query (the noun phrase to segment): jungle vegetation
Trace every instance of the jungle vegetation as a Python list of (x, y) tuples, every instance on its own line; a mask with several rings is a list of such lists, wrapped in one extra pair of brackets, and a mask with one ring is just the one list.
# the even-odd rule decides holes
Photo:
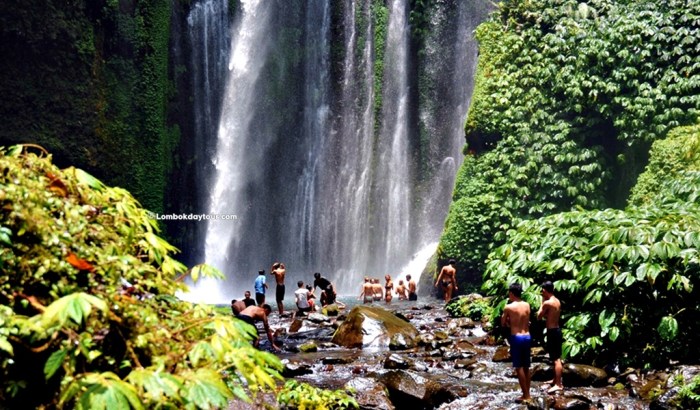
[(540, 283), (551, 280), (564, 303), (565, 355), (600, 363), (657, 366), (696, 359), (698, 298), (700, 231), (700, 128), (697, 124), (700, 105), (700, 3), (672, 0), (667, 2), (594, 0), (585, 2), (564, 0), (502, 1), (491, 19), (477, 29), (480, 51), (476, 89), (466, 123), (466, 160), (459, 172), (452, 204), (438, 251), (440, 258), (455, 257), (459, 262), (461, 279), (474, 272), (484, 275), (482, 290), (492, 297), (495, 318), (505, 303), (508, 283), (522, 282), (526, 298), (535, 308), (541, 304)]
[[(9, 408), (143, 409), (147, 408), (180, 409), (226, 408), (231, 399), (250, 401), (259, 391), (278, 392), (280, 403), (292, 408), (344, 408), (357, 407), (353, 398), (344, 391), (329, 392), (297, 384), (283, 386), (282, 365), (276, 355), (252, 347), (252, 327), (208, 305), (195, 305), (179, 300), (175, 294), (186, 289), (182, 279), (189, 275), (195, 280), (202, 275), (221, 277), (221, 272), (202, 264), (189, 269), (174, 259), (175, 248), (158, 236), (158, 224), (127, 190), (107, 186), (81, 169), (56, 167), (47, 153), (37, 146), (17, 146), (0, 151), (0, 404)], [(307, 393), (302, 398), (296, 393), (302, 389)]]

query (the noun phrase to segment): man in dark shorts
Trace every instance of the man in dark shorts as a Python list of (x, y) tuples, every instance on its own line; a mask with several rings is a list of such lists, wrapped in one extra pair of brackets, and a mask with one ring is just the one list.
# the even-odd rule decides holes
[(247, 307), (235, 317), (251, 325), (255, 330), (255, 339), (253, 343), (256, 348), (259, 344), (259, 337), (256, 325), (256, 321), (262, 321), (269, 340), (272, 347), (275, 351), (279, 351), (280, 349), (274, 342), (273, 334), (269, 326), (267, 318), (271, 312), (271, 308), (268, 304), (261, 305), (263, 307), (253, 306)]
[(543, 303), (537, 314), (538, 319), (546, 319), (547, 336), (546, 341), (546, 349), (552, 361), (554, 369), (554, 379), (548, 383), (551, 387), (546, 391), (551, 394), (563, 390), (562, 376), (563, 368), (561, 360), (563, 338), (559, 322), (561, 307), (560, 301), (555, 297), (553, 283), (550, 281), (546, 281), (541, 285), (542, 289)]
[(413, 280), (410, 274), (406, 276), (407, 281), (408, 293), (408, 300), (411, 301), (417, 301), (417, 286), (415, 280)]
[(443, 297), (445, 302), (449, 302), (452, 297), (453, 291), (458, 289), (456, 278), (456, 262), (454, 259), (450, 259), (448, 264), (443, 267), (440, 272), (434, 286), (437, 287), (440, 283), (443, 291)]
[(258, 272), (258, 276), (254, 282), (255, 298), (258, 306), (262, 306), (265, 302), (265, 297), (266, 291), (268, 287), (266, 283), (265, 272), (263, 269)]
[(322, 306), (326, 306), (335, 302), (336, 295), (332, 284), (329, 280), (321, 276), (321, 273), (317, 272), (314, 275), (314, 290), (318, 287), (322, 292), (321, 298), (320, 298)]
[(521, 299), (522, 291), (522, 286), (518, 283), (512, 283), (509, 288), (509, 303), (507, 304), (501, 317), (501, 325), (510, 328), (510, 336), (511, 356), (522, 392), (522, 396), (515, 401), (520, 402), (530, 400), (530, 375), (529, 377), (531, 339), (529, 332), (529, 326), (530, 308), (529, 304)]
[(283, 313), (283, 302), (285, 291), (285, 285), (284, 281), (286, 273), (286, 269), (284, 263), (277, 262), (272, 265), (272, 269), (271, 274), (275, 276), (276, 284), (276, 300), (279, 314), (282, 315)]

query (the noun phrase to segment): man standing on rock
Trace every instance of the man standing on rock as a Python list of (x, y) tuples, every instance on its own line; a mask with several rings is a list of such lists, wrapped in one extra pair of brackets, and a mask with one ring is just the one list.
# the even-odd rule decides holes
[(563, 389), (562, 378), (562, 371), (563, 369), (561, 360), (562, 348), (562, 334), (559, 322), (561, 306), (560, 302), (554, 294), (554, 289), (552, 281), (546, 281), (541, 285), (542, 289), (543, 303), (537, 314), (537, 318), (546, 320), (547, 337), (546, 342), (546, 348), (552, 361), (554, 369), (554, 379), (549, 383), (553, 386), (546, 391), (551, 394)]
[(412, 278), (410, 274), (406, 276), (406, 277), (408, 284), (408, 300), (411, 301), (416, 301), (417, 299), (417, 287), (416, 283)]
[(522, 402), (530, 399), (530, 378), (529, 374), (531, 338), (529, 332), (529, 326), (530, 308), (529, 304), (521, 299), (522, 291), (522, 286), (518, 283), (512, 283), (509, 287), (509, 303), (507, 304), (501, 317), (501, 325), (510, 328), (510, 351), (512, 360), (522, 392), (522, 396), (515, 401)]
[(331, 282), (326, 278), (321, 276), (321, 273), (317, 272), (314, 275), (314, 288), (319, 287), (322, 291), (320, 300), (322, 306), (326, 306), (334, 303), (336, 298), (335, 290)]
[(456, 262), (454, 259), (450, 259), (448, 265), (443, 266), (437, 279), (434, 286), (437, 287), (440, 283), (443, 291), (444, 302), (448, 302), (451, 300), (453, 291), (458, 289), (456, 278), (456, 267), (455, 269)]
[(282, 315), (283, 313), (283, 302), (285, 291), (285, 286), (284, 281), (286, 273), (286, 269), (284, 263), (277, 262), (272, 265), (272, 269), (271, 274), (275, 276), (276, 284), (276, 301), (278, 309), (279, 314)]

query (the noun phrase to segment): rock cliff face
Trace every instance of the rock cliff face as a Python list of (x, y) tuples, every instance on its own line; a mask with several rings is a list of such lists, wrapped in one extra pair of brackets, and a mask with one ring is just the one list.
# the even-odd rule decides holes
[(333, 337), (332, 342), (341, 346), (348, 347), (381, 347), (388, 348), (391, 340), (395, 335), (400, 334), (406, 339), (415, 339), (418, 335), (418, 331), (414, 326), (382, 308), (366, 306), (356, 306), (349, 314), (347, 318), (337, 330)]

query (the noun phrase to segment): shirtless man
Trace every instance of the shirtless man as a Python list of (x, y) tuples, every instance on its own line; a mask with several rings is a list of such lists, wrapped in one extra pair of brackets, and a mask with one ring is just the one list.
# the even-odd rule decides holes
[(519, 402), (525, 401), (530, 399), (530, 375), (529, 377), (531, 339), (529, 332), (529, 324), (530, 308), (529, 304), (521, 299), (522, 287), (519, 283), (512, 283), (509, 288), (509, 304), (507, 304), (501, 317), (501, 325), (510, 328), (510, 351), (513, 363), (523, 395), (515, 401)]
[(275, 276), (276, 284), (276, 300), (279, 313), (281, 316), (283, 313), (283, 302), (285, 291), (285, 286), (284, 282), (286, 271), (285, 264), (277, 262), (272, 265), (271, 274)]
[(541, 285), (542, 289), (543, 303), (537, 314), (537, 318), (546, 320), (547, 335), (546, 348), (552, 361), (554, 368), (554, 379), (548, 384), (553, 385), (546, 391), (551, 394), (563, 389), (562, 378), (562, 371), (563, 369), (561, 360), (562, 348), (562, 333), (559, 324), (561, 306), (560, 302), (554, 294), (554, 289), (552, 281), (546, 281)]
[(380, 301), (384, 298), (383, 292), (383, 288), (381, 284), (379, 283), (379, 279), (375, 278), (372, 279), (373, 293), (373, 300), (376, 301)]
[(412, 279), (410, 274), (406, 276), (406, 278), (408, 282), (408, 300), (411, 301), (416, 301), (417, 299), (417, 292), (416, 294), (417, 287), (416, 282)]
[(243, 300), (238, 300), (238, 301), (234, 299), (234, 300), (231, 301), (231, 307), (233, 315), (236, 316), (247, 307)]
[(450, 259), (448, 265), (443, 266), (437, 279), (434, 286), (437, 287), (440, 282), (443, 292), (444, 301), (447, 302), (451, 301), (453, 291), (458, 289), (456, 278), (456, 267), (455, 269), (456, 262), (454, 259)]
[(241, 311), (236, 317), (241, 320), (251, 325), (255, 330), (255, 335), (254, 346), (258, 348), (259, 342), (259, 337), (255, 322), (258, 321), (262, 321), (269, 340), (272, 347), (275, 351), (280, 351), (280, 349), (274, 342), (273, 335), (269, 326), (267, 318), (271, 312), (271, 308), (267, 303), (261, 306), (263, 307), (254, 306), (250, 306)]
[(362, 290), (360, 295), (357, 300), (363, 300), (363, 303), (371, 303), (373, 299), (373, 294), (374, 292), (373, 285), (371, 282), (369, 277), (365, 277), (364, 282), (362, 286)]
[(398, 296), (399, 300), (405, 300), (408, 298), (407, 295), (407, 290), (404, 284), (403, 280), (399, 280), (396, 288), (396, 292)]

